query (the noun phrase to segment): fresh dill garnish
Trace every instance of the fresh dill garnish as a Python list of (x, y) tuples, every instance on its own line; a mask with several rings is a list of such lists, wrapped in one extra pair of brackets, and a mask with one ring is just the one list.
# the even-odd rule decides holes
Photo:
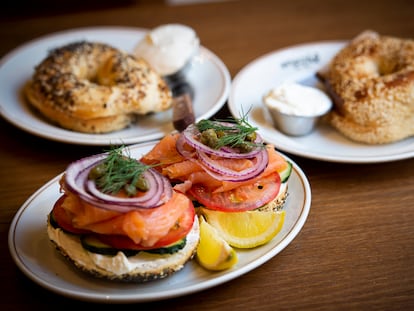
[(117, 194), (123, 188), (128, 196), (132, 196), (136, 194), (137, 190), (144, 191), (148, 190), (148, 186), (142, 174), (151, 167), (140, 162), (132, 158), (128, 155), (124, 155), (121, 151), (125, 148), (122, 146), (117, 148), (113, 148), (108, 152), (108, 156), (99, 164), (92, 168), (89, 174), (89, 178), (94, 180), (98, 189), (104, 193), (111, 194)]
[(243, 152), (250, 152), (254, 147), (262, 146), (255, 143), (257, 127), (253, 127), (248, 123), (246, 114), (239, 119), (230, 118), (228, 119), (219, 119), (214, 121), (202, 119), (196, 124), (197, 128), (201, 134), (200, 138), (203, 143), (214, 149), (218, 149), (222, 147), (227, 146), (234, 148), (238, 148)]

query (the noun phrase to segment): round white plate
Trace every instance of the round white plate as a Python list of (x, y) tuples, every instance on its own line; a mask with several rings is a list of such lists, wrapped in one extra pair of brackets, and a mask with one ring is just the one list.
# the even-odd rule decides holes
[(261, 134), (266, 141), (271, 143), (281, 150), (304, 157), (334, 162), (367, 163), (384, 162), (409, 158), (414, 156), (414, 137), (395, 143), (384, 145), (367, 145), (354, 142), (344, 137), (337, 131), (328, 125), (319, 125), (310, 135), (299, 137), (288, 136), (275, 129), (262, 101), (262, 97), (271, 89), (285, 81), (291, 81), (322, 88), (315, 75), (317, 71), (327, 64), (345, 43), (343, 40), (333, 42), (322, 42), (298, 45), (273, 52), (260, 57), (246, 66), (237, 74), (233, 80), (228, 102), (229, 109), (232, 115), (238, 118), (246, 113), (250, 124), (259, 128)]
[[(47, 121), (31, 108), (26, 101), (22, 93), (22, 87), (31, 77), (34, 71), (34, 67), (42, 61), (47, 55), (49, 50), (79, 40), (99, 41), (107, 43), (126, 51), (131, 52), (147, 31), (147, 29), (118, 27), (97, 27), (95, 28), (83, 28), (51, 34), (29, 42), (17, 48), (9, 53), (0, 60), (0, 110), (0, 114), (11, 123), (20, 128), (35, 135), (52, 140), (69, 143), (91, 145), (129, 144), (158, 139), (173, 130), (171, 110), (149, 116), (140, 117), (135, 124), (124, 130), (106, 134), (86, 134), (63, 129)], [(200, 53), (193, 60), (187, 74), (189, 83), (193, 86), (195, 95), (193, 103), (194, 112), (197, 120), (210, 118), (222, 107), (227, 99), (230, 89), (231, 79), (228, 69), (218, 57), (205, 47), (200, 47)]]
[[(293, 170), (289, 182), (289, 195), (285, 205), (286, 214), (285, 223), (280, 233), (266, 245), (254, 249), (242, 251), (238, 250), (239, 262), (231, 269), (215, 273), (204, 270), (194, 260), (186, 264), (182, 270), (171, 276), (164, 279), (142, 284), (121, 284), (95, 279), (86, 275), (75, 269), (55, 250), (48, 238), (46, 230), (46, 223), (47, 215), (60, 195), (58, 182), (60, 175), (51, 180), (31, 196), (23, 205), (16, 214), (10, 226), (8, 239), (9, 249), (13, 259), (22, 272), (37, 284), (53, 292), (72, 298), (88, 301), (110, 303), (125, 303), (151, 301), (165, 299), (184, 295), (200, 291), (218, 285), (236, 278), (252, 270), (261, 265), (283, 250), (297, 235), (306, 221), (311, 205), (311, 191), (309, 183), (303, 171), (293, 162)], [(130, 155), (139, 158), (154, 146), (155, 142), (148, 142), (130, 147)]]

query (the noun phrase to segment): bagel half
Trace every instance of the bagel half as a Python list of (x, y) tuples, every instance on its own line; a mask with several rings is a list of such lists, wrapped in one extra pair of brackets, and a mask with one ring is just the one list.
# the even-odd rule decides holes
[(365, 31), (356, 37), (337, 53), (327, 67), (316, 74), (325, 85), (334, 101), (334, 108), (327, 118), (331, 125), (345, 136), (355, 141), (368, 144), (382, 144), (395, 142), (414, 135), (414, 40), (381, 35), (373, 31)]
[(87, 133), (105, 133), (123, 129), (136, 120), (136, 116), (151, 113), (164, 111), (170, 108), (172, 104), (172, 93), (164, 79), (142, 58), (137, 58), (125, 52), (104, 43), (81, 41), (76, 42), (51, 50), (47, 57), (36, 67), (32, 78), (25, 87), (24, 92), (28, 102), (49, 120), (66, 129)]
[(199, 241), (199, 223), (197, 218), (194, 219), (193, 226), (191, 230), (186, 237), (186, 244), (182, 249), (172, 254), (157, 254), (141, 251), (136, 255), (127, 257), (121, 250), (114, 256), (104, 255), (88, 251), (81, 245), (80, 236), (78, 235), (66, 233), (62, 229), (54, 227), (51, 223), (49, 215), (47, 225), (47, 232), (50, 240), (58, 251), (77, 268), (85, 273), (95, 277), (112, 281), (117, 281), (127, 283), (141, 283), (164, 278), (182, 269), (187, 262), (192, 259), (196, 252)]

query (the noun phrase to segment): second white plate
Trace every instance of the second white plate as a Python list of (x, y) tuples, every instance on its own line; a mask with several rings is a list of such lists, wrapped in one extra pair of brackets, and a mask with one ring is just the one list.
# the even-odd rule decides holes
[[(79, 40), (99, 41), (110, 44), (125, 51), (132, 52), (137, 43), (146, 33), (147, 29), (120, 27), (95, 27), (77, 29), (51, 34), (31, 41), (17, 48), (9, 53), (0, 60), (0, 114), (12, 124), (32, 134), (48, 139), (68, 143), (87, 145), (129, 144), (158, 139), (173, 131), (171, 110), (139, 118), (137, 122), (128, 128), (120, 131), (106, 134), (88, 134), (66, 130), (46, 121), (27, 104), (22, 93), (23, 86), (31, 77), (35, 66), (41, 62), (47, 55), (49, 50)], [(230, 89), (231, 79), (228, 69), (218, 57), (205, 47), (201, 47), (199, 55), (194, 58), (188, 72), (188, 79), (194, 90), (195, 96), (193, 104), (194, 112), (197, 120), (210, 118), (223, 106), (227, 99)]]
[(291, 81), (317, 87), (319, 83), (315, 75), (317, 71), (327, 64), (345, 43), (343, 40), (333, 42), (321, 42), (298, 45), (275, 51), (258, 58), (246, 66), (234, 77), (228, 103), (231, 114), (237, 118), (246, 113), (250, 124), (259, 128), (261, 134), (266, 141), (271, 143), (281, 150), (304, 157), (334, 162), (365, 163), (384, 162), (410, 158), (414, 156), (414, 137), (395, 143), (383, 145), (367, 145), (354, 142), (346, 138), (333, 128), (327, 125), (319, 126), (310, 135), (299, 137), (287, 136), (273, 127), (270, 117), (264, 108), (262, 97), (271, 89), (285, 81)]
[[(61, 175), (54, 178), (33, 194), (23, 205), (16, 214), (10, 226), (8, 239), (9, 249), (13, 259), (22, 272), (37, 284), (55, 293), (72, 298), (81, 300), (106, 303), (127, 303), (160, 300), (185, 295), (207, 289), (236, 278), (258, 267), (269, 260), (283, 250), (295, 238), (302, 228), (308, 216), (311, 204), (311, 191), (309, 182), (302, 170), (293, 162), (293, 170), (289, 182), (289, 195), (284, 207), (286, 214), (284, 226), (275, 238), (267, 244), (250, 250), (238, 250), (239, 261), (232, 269), (214, 273), (204, 270), (194, 260), (185, 265), (184, 269), (169, 277), (164, 279), (142, 284), (121, 284), (95, 279), (84, 274), (72, 267), (54, 248), (47, 237), (46, 226), (46, 219), (54, 204), (61, 194), (59, 190), (59, 180)], [(130, 146), (130, 155), (139, 158), (154, 146), (154, 142)]]

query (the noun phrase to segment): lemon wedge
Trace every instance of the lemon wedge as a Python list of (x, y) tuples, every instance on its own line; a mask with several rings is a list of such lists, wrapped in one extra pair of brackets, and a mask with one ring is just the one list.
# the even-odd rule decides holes
[(253, 248), (265, 244), (274, 238), (281, 230), (283, 226), (285, 218), (285, 211), (255, 211), (233, 212), (224, 212), (200, 208), (199, 213), (205, 216), (207, 223), (214, 227), (218, 233), (230, 246), (238, 248)]
[(216, 229), (210, 225), (206, 222), (203, 216), (199, 216), (200, 228), (200, 241), (196, 253), (196, 258), (200, 265), (205, 268), (209, 270), (218, 271), (228, 269), (235, 265), (238, 261), (238, 257), (236, 252), (225, 240), (221, 238)]

